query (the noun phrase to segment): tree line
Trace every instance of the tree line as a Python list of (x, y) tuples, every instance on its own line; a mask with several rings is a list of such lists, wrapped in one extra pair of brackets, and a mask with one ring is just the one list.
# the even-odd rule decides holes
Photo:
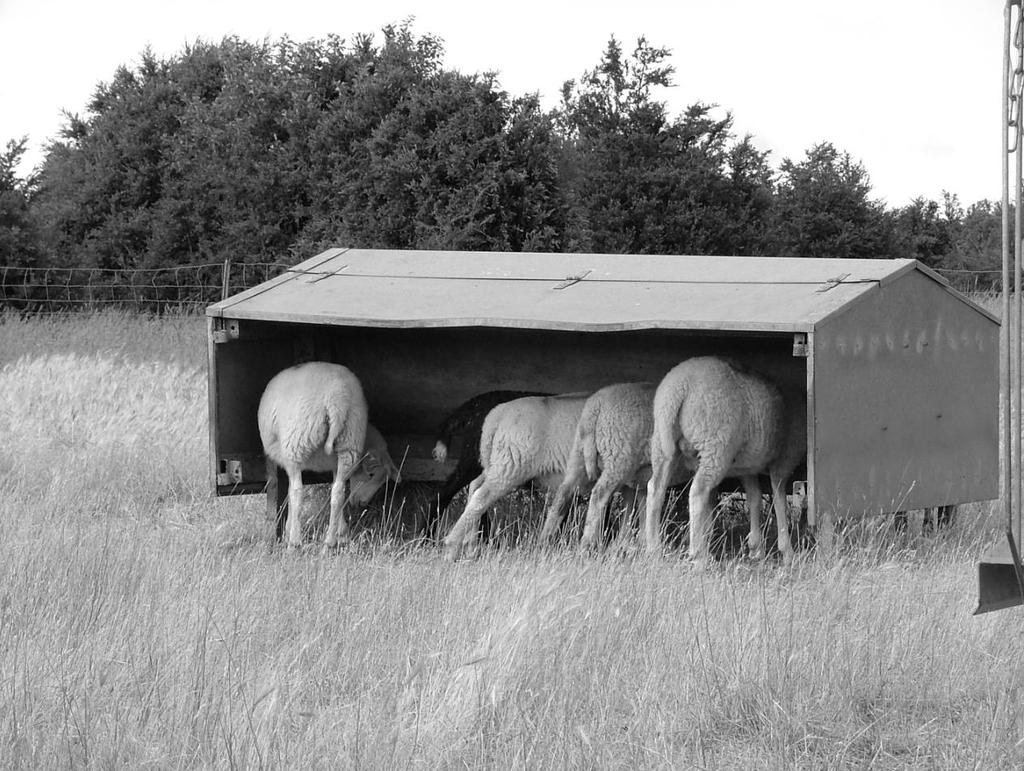
[(250, 42), (232, 36), (217, 43), (198, 41), (166, 60), (144, 50), (137, 67), (120, 66), (111, 80), (98, 86), (83, 116), (69, 114), (39, 168), (24, 177), (16, 172), (28, 140), (11, 140), (0, 155), (0, 264), (132, 269), (218, 262), (298, 261), (329, 246), (520, 251), (795, 256), (861, 258), (915, 257), (931, 267), (954, 271), (962, 288), (992, 288), (1000, 262), (1000, 203), (982, 200), (964, 208), (953, 194), (892, 209), (872, 198), (870, 179), (862, 164), (824, 140), (799, 159), (784, 159), (776, 170), (748, 136), (736, 137), (731, 115), (699, 102), (673, 118), (657, 94), (674, 81), (669, 51), (640, 39), (629, 53), (612, 37), (595, 68), (564, 84), (557, 108), (543, 110), (536, 94), (513, 96), (500, 89), (494, 74), (464, 74), (443, 66), (443, 41), (405, 25), (385, 27), (382, 36)]

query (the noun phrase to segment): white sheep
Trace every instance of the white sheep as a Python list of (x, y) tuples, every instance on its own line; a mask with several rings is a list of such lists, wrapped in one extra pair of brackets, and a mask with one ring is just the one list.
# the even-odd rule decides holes
[(286, 543), (291, 547), (301, 545), (301, 507), (303, 496), (302, 470), (335, 472), (330, 495), (330, 518), (324, 544), (327, 548), (347, 539), (348, 523), (344, 514), (346, 481), (352, 477), (352, 488), (358, 502), (367, 502), (388, 477), (397, 478), (397, 471), (387, 452), (383, 437), (368, 424), (368, 409), (360, 383), (354, 374), (344, 366), (325, 362), (308, 362), (287, 368), (273, 377), (264, 390), (258, 409), (258, 423), (265, 454), (270, 461), (284, 469), (288, 477), (289, 512)]
[(806, 452), (806, 409), (800, 406), (797, 399), (785, 400), (779, 388), (767, 379), (732, 362), (715, 357), (700, 357), (686, 360), (671, 370), (660, 383), (654, 397), (654, 428), (651, 441), (652, 475), (648, 485), (645, 528), (646, 546), (651, 553), (661, 549), (660, 514), (668, 483), (680, 459), (694, 473), (689, 494), (690, 528), (689, 557), (698, 563), (706, 561), (708, 551), (707, 532), (711, 510), (711, 494), (726, 476), (739, 476), (746, 493), (751, 523), (748, 544), (752, 555), (759, 556), (764, 551), (760, 522), (762, 504), (758, 473), (769, 472), (778, 531), (778, 547), (785, 561), (790, 561), (793, 549), (788, 528), (785, 485)]
[(349, 478), (349, 502), (359, 508), (366, 507), (389, 478), (396, 484), (401, 481), (400, 472), (389, 453), (386, 440), (376, 427), (367, 422), (366, 436), (361, 461)]
[(561, 480), (569, 458), (578, 421), (589, 393), (576, 393), (555, 396), (519, 398), (496, 406), (485, 417), (481, 435), (479, 456), (483, 472), (470, 484), (466, 507), (444, 540), (448, 557), (457, 558), (462, 550), (475, 548), (481, 515), (503, 496), (533, 479), (548, 490), (555, 488)]
[[(656, 385), (647, 382), (613, 384), (602, 388), (588, 398), (581, 413), (564, 476), (547, 510), (541, 540), (552, 541), (560, 528), (573, 490), (592, 487), (582, 541), (584, 547), (598, 546), (603, 537), (605, 517), (613, 494), (623, 486), (645, 491), (650, 474), (650, 443), (653, 427), (653, 404)], [(689, 474), (683, 470), (671, 483), (678, 484), (686, 480)]]

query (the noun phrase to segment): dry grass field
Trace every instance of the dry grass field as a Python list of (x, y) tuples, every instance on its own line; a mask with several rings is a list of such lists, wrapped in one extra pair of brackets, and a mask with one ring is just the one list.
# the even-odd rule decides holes
[(653, 561), (627, 550), (599, 558), (505, 543), (476, 559), (450, 565), (434, 549), (370, 537), (332, 557), (270, 546), (259, 496), (214, 500), (207, 489), (205, 324), (200, 317), (143, 318), (112, 313), (66, 319), (0, 318), (0, 764), (5, 768), (535, 768), (668, 769), (1011, 768), (1024, 766), (1024, 610), (974, 616), (977, 557), (1000, 530), (991, 504), (964, 507), (956, 528), (932, 537), (896, 534), (888, 520), (865, 521), (847, 530), (834, 560), (801, 559), (791, 569), (733, 559), (706, 573), (694, 572), (678, 556)]

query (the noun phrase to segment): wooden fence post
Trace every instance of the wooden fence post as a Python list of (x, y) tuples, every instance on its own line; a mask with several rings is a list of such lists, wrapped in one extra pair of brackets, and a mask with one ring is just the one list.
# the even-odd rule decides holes
[(231, 262), (230, 258), (224, 260), (222, 275), (222, 284), (221, 299), (222, 301), (227, 299), (230, 293), (230, 280)]

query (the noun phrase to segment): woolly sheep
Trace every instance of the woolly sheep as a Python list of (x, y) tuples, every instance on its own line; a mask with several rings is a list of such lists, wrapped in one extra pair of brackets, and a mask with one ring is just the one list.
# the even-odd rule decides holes
[[(400, 482), (400, 474), (389, 453), (385, 439), (373, 425), (368, 423), (366, 437), (361, 460), (349, 478), (349, 486), (348, 503), (358, 508), (362, 508), (369, 504), (388, 479)], [(283, 535), (284, 522), (279, 519), (277, 536), (279, 540)], [(334, 469), (333, 465), (328, 468), (309, 469), (319, 471), (330, 471)]]
[(686, 360), (671, 370), (660, 383), (654, 397), (654, 427), (651, 443), (652, 475), (648, 485), (645, 527), (646, 547), (652, 552), (661, 550), (660, 513), (669, 479), (680, 458), (694, 473), (689, 494), (690, 524), (689, 557), (698, 563), (706, 560), (708, 551), (707, 534), (711, 493), (726, 476), (739, 476), (746, 493), (750, 519), (749, 549), (754, 557), (762, 554), (763, 544), (760, 523), (762, 501), (758, 473), (769, 472), (778, 532), (778, 547), (785, 561), (790, 561), (793, 548), (789, 533), (786, 508), (785, 485), (806, 452), (806, 413), (792, 397), (788, 404), (779, 388), (767, 379), (736, 364), (716, 357), (700, 357)]
[[(445, 462), (454, 436), (461, 436), (463, 449), (455, 468), (446, 479), (430, 507), (421, 533), (431, 539), (435, 538), (438, 524), (451, 501), (458, 493), (482, 473), (479, 457), (480, 438), (484, 421), (488, 413), (497, 405), (519, 398), (530, 396), (546, 396), (550, 394), (535, 392), (500, 390), (486, 392), (473, 397), (456, 408), (439, 427), (437, 440), (433, 452), (434, 459), (440, 463)], [(481, 532), (486, 539), (488, 528), (487, 513), (481, 515)]]
[(481, 437), (479, 458), (483, 470), (471, 484), (465, 509), (444, 540), (448, 557), (457, 558), (463, 549), (475, 547), (480, 516), (502, 497), (526, 482), (534, 480), (547, 489), (554, 489), (560, 482), (568, 461), (577, 424), (589, 393), (575, 393), (555, 396), (519, 398), (496, 406), (488, 414), (484, 421)]
[[(308, 362), (287, 368), (273, 377), (264, 390), (258, 409), (258, 425), (265, 453), (269, 461), (285, 470), (288, 476), (289, 515), (287, 525), (287, 544), (292, 547), (301, 545), (301, 507), (303, 496), (302, 470), (334, 471), (330, 497), (330, 518), (324, 545), (330, 548), (347, 539), (348, 523), (344, 513), (346, 483), (362, 462), (365, 470), (354, 478), (353, 490), (359, 489), (359, 500), (368, 500), (387, 477), (397, 478), (397, 470), (387, 454), (384, 440), (376, 430), (368, 429), (368, 409), (360, 383), (354, 374), (344, 366), (325, 362)], [(364, 457), (364, 448), (369, 441), (374, 457)]]
[(349, 479), (349, 502), (357, 507), (366, 507), (389, 478), (396, 483), (401, 481), (400, 471), (393, 461), (388, 450), (386, 441), (377, 428), (368, 422), (365, 442), (361, 461)]
[[(581, 413), (565, 473), (547, 511), (541, 538), (547, 541), (553, 539), (561, 525), (572, 493), (575, 489), (588, 487), (596, 480), (590, 495), (582, 543), (584, 547), (598, 546), (603, 537), (605, 517), (613, 494), (624, 485), (645, 491), (650, 472), (650, 441), (653, 428), (653, 403), (656, 386), (649, 382), (615, 384), (602, 388), (588, 398)], [(674, 485), (684, 482), (690, 474), (684, 472), (671, 481)]]

